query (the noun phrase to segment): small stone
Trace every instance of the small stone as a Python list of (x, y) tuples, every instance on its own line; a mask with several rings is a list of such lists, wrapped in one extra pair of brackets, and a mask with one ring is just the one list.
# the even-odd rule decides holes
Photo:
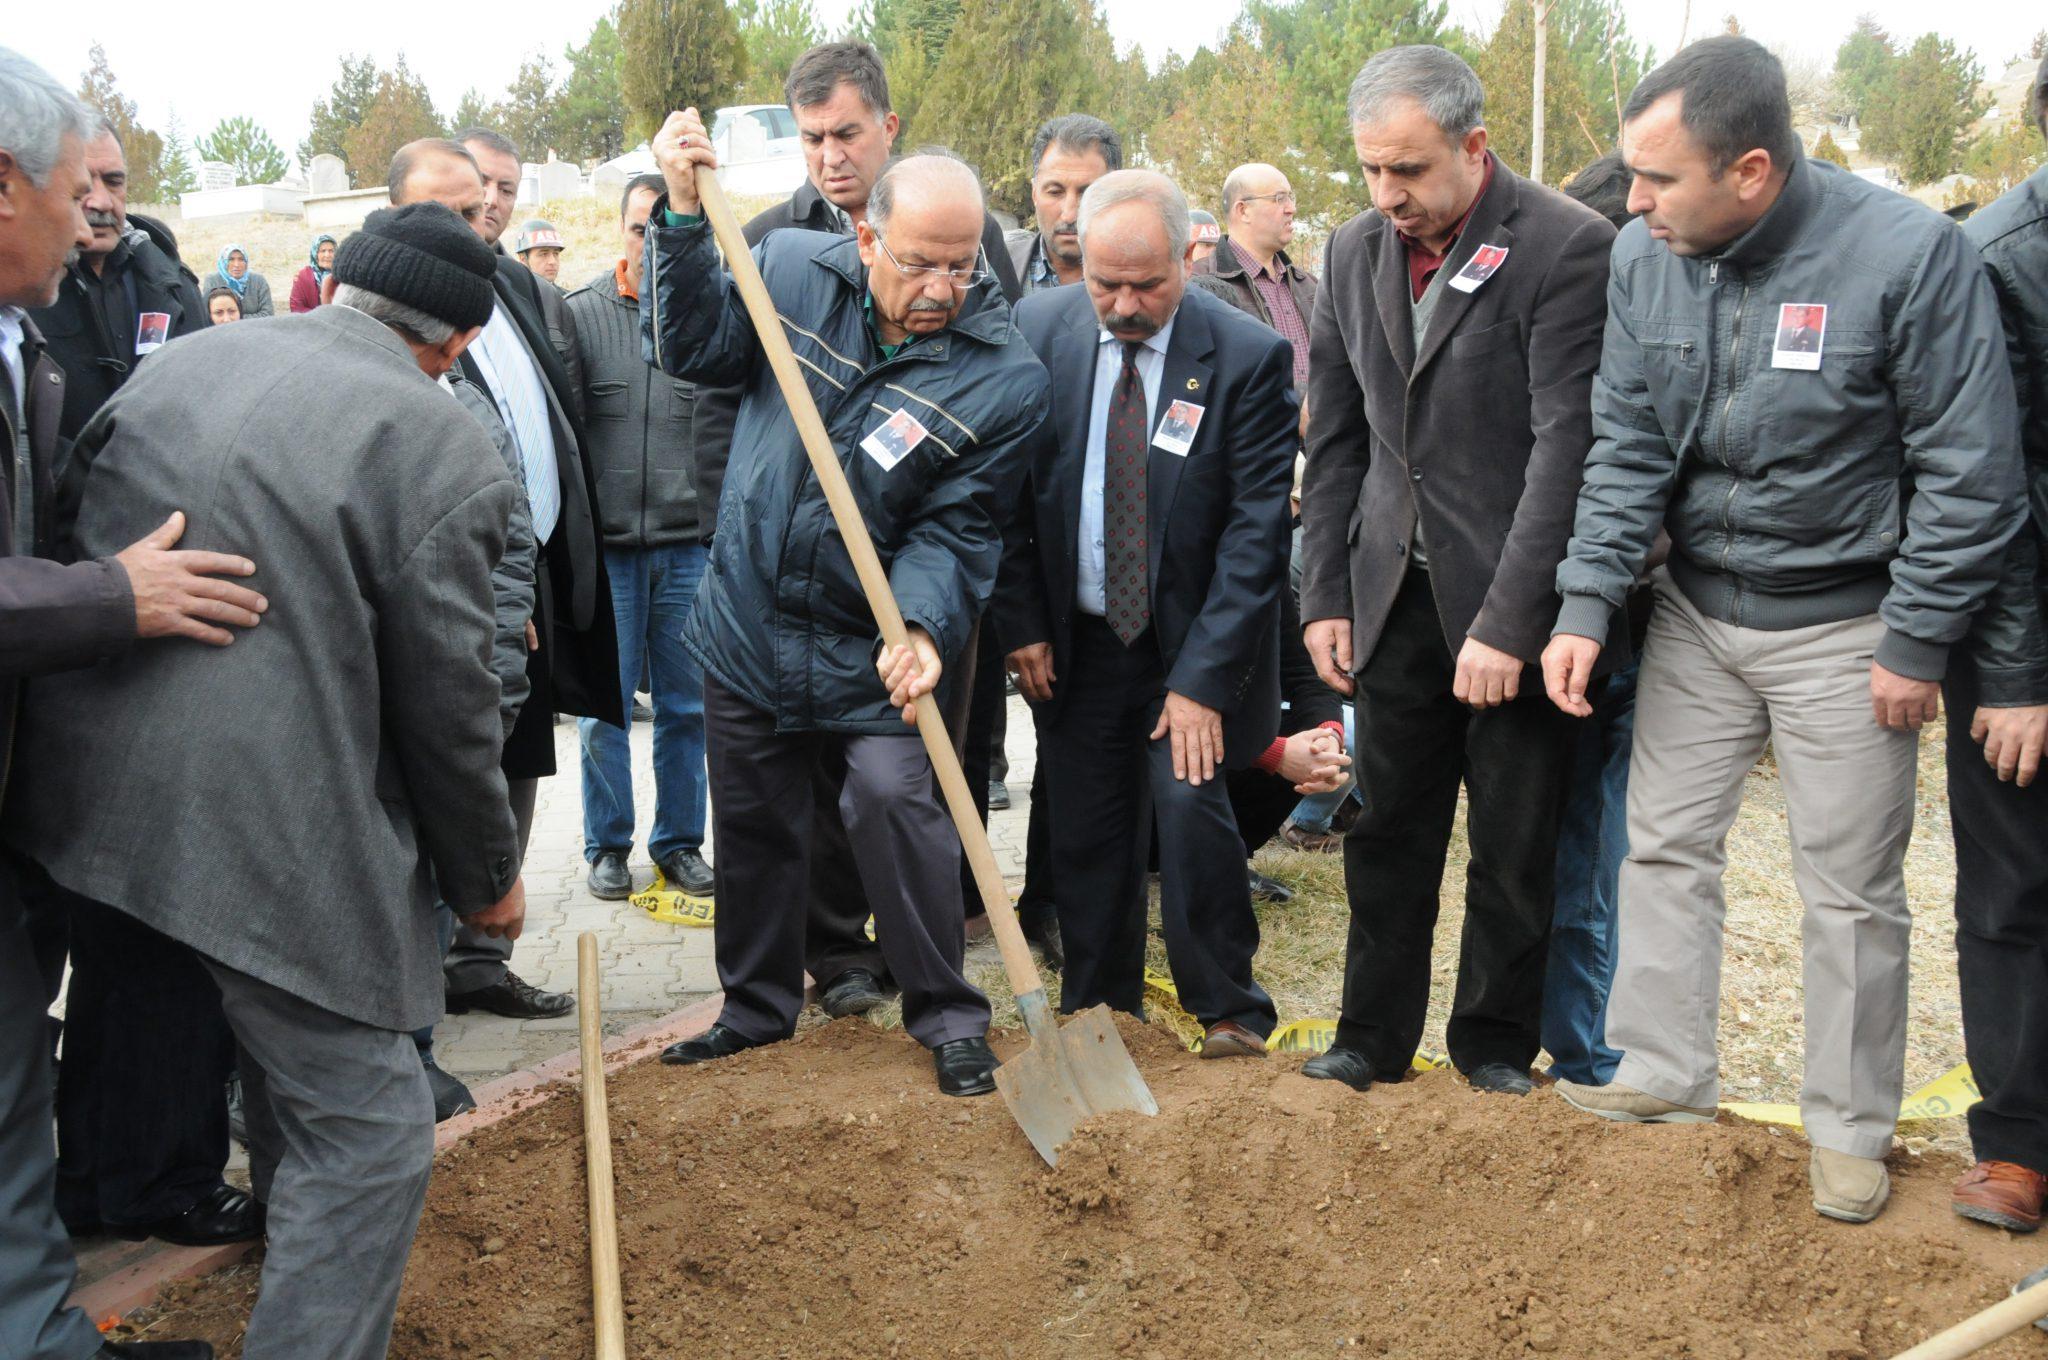
[(481, 1248), (482, 1254), (486, 1256), (495, 1255), (504, 1251), (507, 1245), (505, 1239), (496, 1235), (485, 1240)]

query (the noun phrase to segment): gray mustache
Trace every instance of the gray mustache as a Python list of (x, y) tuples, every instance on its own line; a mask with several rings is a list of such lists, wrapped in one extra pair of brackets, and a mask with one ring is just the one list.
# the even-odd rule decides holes
[(922, 297), (910, 304), (909, 311), (914, 312), (947, 312), (953, 309), (948, 303), (926, 297)]
[(89, 226), (98, 227), (118, 228), (121, 224), (121, 219), (117, 214), (95, 210), (86, 210), (85, 216)]

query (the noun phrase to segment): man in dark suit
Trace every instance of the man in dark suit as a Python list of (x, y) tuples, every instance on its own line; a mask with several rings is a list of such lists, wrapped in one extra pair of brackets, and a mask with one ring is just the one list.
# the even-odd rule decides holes
[[(92, 232), (81, 209), (92, 189), (84, 148), (95, 132), (91, 112), (48, 75), (12, 51), (0, 49), (0, 361), (0, 447), (13, 453), (0, 466), (0, 796), (7, 791), (20, 677), (87, 667), (119, 657), (141, 637), (187, 636), (219, 644), (230, 640), (224, 624), (253, 625), (263, 597), (220, 576), (246, 576), (254, 566), (237, 555), (176, 551), (184, 519), (175, 514), (129, 547), (95, 560), (62, 563), (37, 556), (50, 516), (66, 381), (25, 309), (48, 306), (58, 294), (68, 255), (91, 244)], [(46, 999), (10, 865), (0, 861), (0, 1282), (0, 1354), (27, 1360), (211, 1360), (212, 1348), (201, 1342), (103, 1343), (91, 1317), (67, 1302), (77, 1276), (70, 1241), (55, 1207)], [(41, 785), (17, 787), (13, 809), (40, 798)], [(30, 539), (15, 539), (18, 524), (31, 530)]]
[[(500, 253), (493, 285), (496, 305), (481, 337), (461, 358), (462, 375), (491, 396), (521, 453), (538, 552), (530, 671), (531, 693), (504, 748), (503, 765), (520, 830), (521, 856), (530, 835), (539, 779), (555, 773), (553, 714), (571, 713), (623, 725), (611, 596), (599, 536), (594, 472), (584, 456), (579, 387), (553, 338), (562, 331), (546, 322), (539, 281), (518, 262)], [(572, 1010), (573, 997), (534, 988), (509, 969), (512, 941), (458, 929), (447, 959), (448, 1009), (455, 1014), (475, 1009), (513, 1018), (543, 1018)], [(427, 138), (402, 147), (393, 159), (389, 180), (393, 204), (436, 200), (462, 216), (489, 243), (484, 178), (472, 153), (459, 143)]]
[(1334, 1047), (1303, 1070), (1357, 1087), (1401, 1079), (1420, 1040), (1428, 998), (1432, 936), (1461, 777), (1468, 793), (1471, 860), (1459, 981), (1448, 1030), (1450, 1057), (1477, 1088), (1519, 1094), (1531, 1090), (1570, 734), (1532, 673), (1555, 619), (1554, 571), (1566, 544), (1590, 436), (1590, 387), (1600, 350), (1611, 225), (1590, 209), (1516, 175), (1488, 151), (1480, 83), (1465, 62), (1439, 47), (1397, 47), (1373, 57), (1351, 88), (1355, 146), (1376, 206), (1339, 228), (1327, 253), (1312, 337), (1308, 462), (1303, 484), (1305, 641), (1327, 683), (1356, 698), (1358, 771), (1366, 807), (1344, 845), (1351, 918), (1343, 1007)]
[[(1034, 295), (1019, 306), (1018, 324), (1052, 378), (1053, 406), (1008, 533), (995, 607), (998, 628), (1022, 693), (1042, 710), (1042, 755), (1050, 784), (1052, 857), (1063, 873), (1057, 897), (1065, 959), (1061, 1004), (1069, 1011), (1100, 1003), (1140, 1011), (1146, 918), (1145, 866), (1156, 815), (1166, 947), (1182, 1001), (1207, 1028), (1204, 1056), (1262, 1054), (1276, 1011), (1250, 974), (1258, 937), (1240, 839), (1222, 773), (1265, 754), (1280, 720), (1277, 629), (1286, 572), (1291, 471), (1298, 419), (1290, 346), (1273, 331), (1205, 293), (1186, 291), (1183, 265), (1191, 227), (1184, 195), (1154, 171), (1117, 171), (1093, 183), (1082, 200), (1083, 284)], [(1176, 404), (1191, 437), (1175, 439), (1163, 427)]]
[(372, 1360), (385, 1354), (405, 1262), (431, 1170), (434, 1104), (410, 1031), (440, 1014), (442, 985), (430, 886), (479, 928), (516, 934), (523, 915), (515, 829), (498, 764), (500, 683), (487, 664), (493, 634), (491, 567), (503, 552), (517, 486), (482, 426), (436, 378), (474, 338), (492, 310), (492, 255), (445, 209), (425, 203), (375, 214), (336, 253), (334, 304), (307, 314), (206, 330), (153, 357), (87, 427), (72, 453), (54, 532), (80, 560), (102, 557), (183, 509), (192, 548), (253, 547), (269, 608), (225, 650), (169, 637), (82, 672), (30, 686), (16, 769), (37, 796), (8, 810), (7, 840), (63, 884), (196, 950), (219, 989), (241, 1053), (255, 1193), (269, 1205), (267, 1253), (244, 1356)]

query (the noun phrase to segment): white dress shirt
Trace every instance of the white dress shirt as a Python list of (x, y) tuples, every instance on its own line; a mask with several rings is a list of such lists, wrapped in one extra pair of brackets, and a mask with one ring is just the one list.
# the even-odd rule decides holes
[(546, 545), (558, 521), (561, 503), (557, 456), (548, 397), (537, 361), (503, 304), (494, 307), (489, 321), (470, 349), (519, 453), (537, 545)]
[[(1100, 327), (1081, 493), (1075, 603), (1081, 612), (1098, 617), (1105, 616), (1105, 553), (1103, 527), (1106, 428), (1110, 404), (1121, 375), (1124, 342)], [(1134, 361), (1146, 395), (1148, 436), (1153, 427), (1166, 354), (1178, 313), (1157, 332), (1145, 340)]]

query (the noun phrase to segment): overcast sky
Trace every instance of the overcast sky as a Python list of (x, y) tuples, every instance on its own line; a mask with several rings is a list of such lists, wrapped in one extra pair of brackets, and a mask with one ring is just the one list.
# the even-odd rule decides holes
[[(260, 13), (241, 6), (220, 22), (209, 8), (149, 0), (119, 0), (81, 12), (47, 0), (12, 0), (1, 43), (18, 48), (70, 84), (82, 74), (91, 42), (102, 42), (122, 90), (139, 103), (145, 122), (161, 131), (174, 111), (190, 136), (202, 134), (225, 116), (252, 114), (289, 153), (304, 134), (310, 105), (328, 90), (343, 52), (368, 52), (387, 65), (402, 51), (446, 115), (471, 84), (495, 98), (525, 56), (538, 51), (558, 59), (563, 46), (580, 40), (612, 0), (558, 0), (506, 9), (419, 5), (416, 0), (349, 0), (348, 4), (296, 3)], [(1747, 32), (1768, 44), (1828, 60), (1858, 13), (1869, 12), (1895, 34), (1916, 35), (1932, 27), (1973, 50), (1994, 76), (2048, 20), (2040, 6), (2008, 0), (1937, 4), (1930, 0), (1696, 0), (1691, 6), (1691, 36), (1716, 28), (1732, 12)], [(1213, 38), (1241, 9), (1241, 0), (1107, 0), (1107, 15), (1120, 47), (1138, 42), (1155, 58), (1162, 44), (1185, 53)], [(1667, 54), (1680, 39), (1686, 0), (1622, 0), (1631, 31)], [(1451, 0), (1451, 19), (1475, 27), (1492, 23), (1499, 0)], [(823, 23), (836, 31), (854, 7), (854, 0), (814, 0)]]

